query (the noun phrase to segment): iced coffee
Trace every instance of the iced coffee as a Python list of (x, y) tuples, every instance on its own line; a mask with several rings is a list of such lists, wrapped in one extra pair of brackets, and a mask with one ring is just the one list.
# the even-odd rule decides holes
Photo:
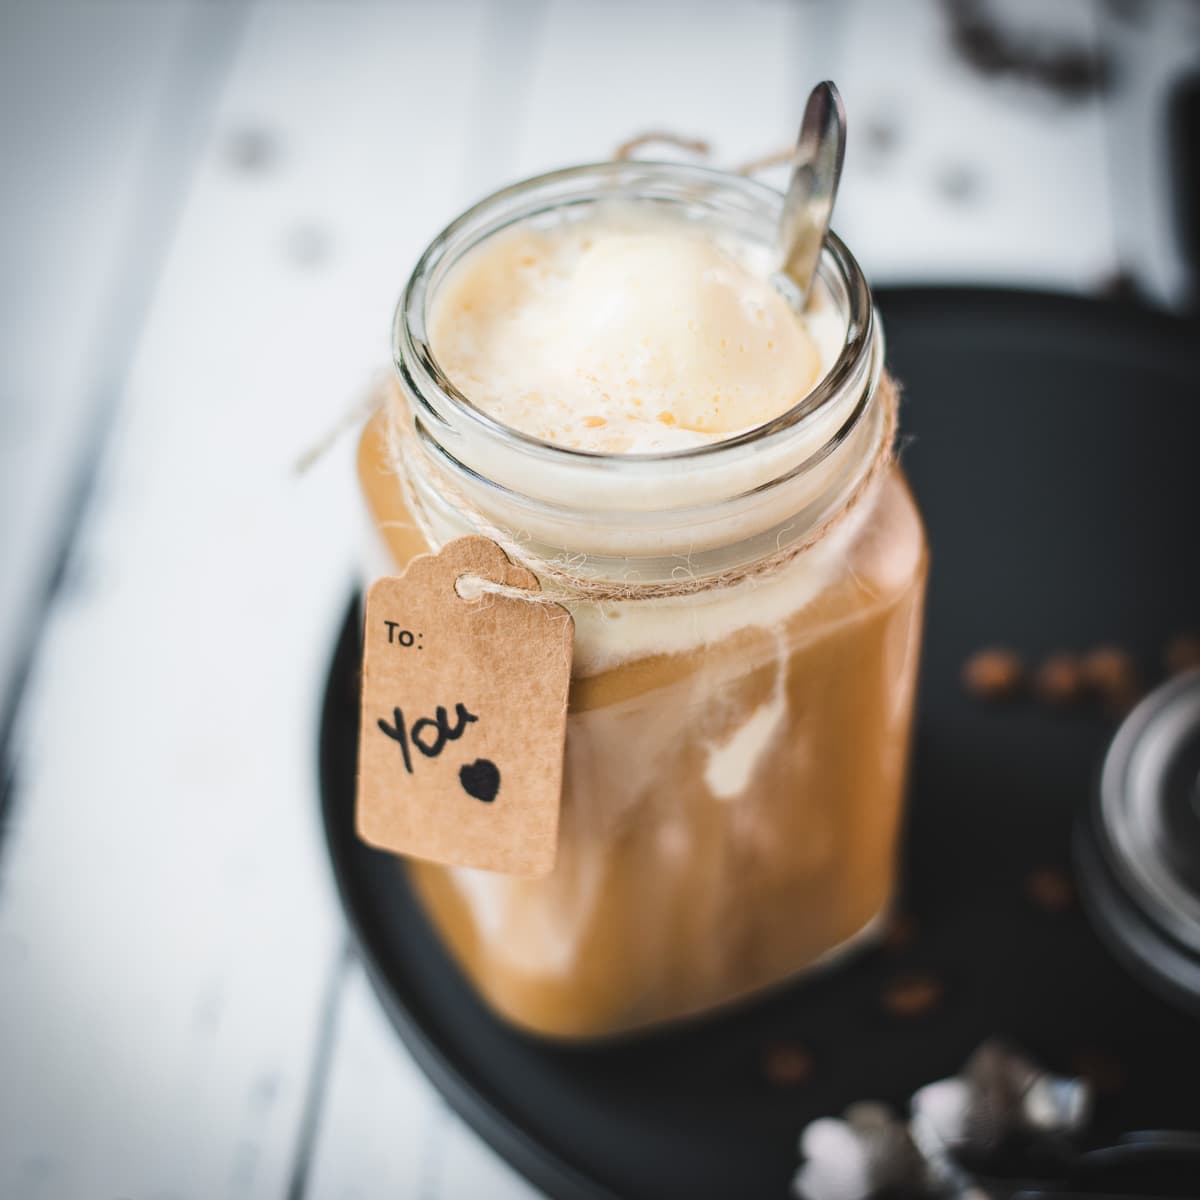
[(842, 954), (877, 931), (893, 896), (927, 557), (920, 518), (892, 454), (896, 393), (882, 371), (881, 336), (865, 283), (847, 250), (831, 238), (812, 305), (802, 312), (774, 272), (772, 238), (779, 197), (759, 184), (692, 167), (615, 164), (555, 174), (496, 195), (452, 225), (420, 262), (396, 316), (397, 381), (360, 440), (360, 478), (388, 571), (465, 532), (498, 537), (572, 610), (576, 626), (557, 866), (538, 881), (413, 861), (406, 866), (430, 919), (465, 974), (493, 1009), (522, 1028), (561, 1038), (601, 1037), (691, 1016), (741, 999)]

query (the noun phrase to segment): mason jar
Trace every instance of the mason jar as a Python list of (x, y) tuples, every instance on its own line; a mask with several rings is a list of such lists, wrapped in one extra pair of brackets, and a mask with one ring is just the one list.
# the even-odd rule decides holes
[(519, 1027), (558, 1038), (599, 1038), (683, 1018), (736, 1002), (842, 955), (880, 932), (893, 897), (927, 564), (922, 521), (893, 453), (897, 395), (884, 369), (882, 328), (861, 270), (839, 238), (826, 239), (810, 319), (831, 348), (822, 379), (784, 414), (725, 440), (660, 453), (602, 454), (553, 444), (499, 423), (453, 386), (431, 347), (430, 322), (442, 287), (463, 257), (510, 227), (553, 228), (618, 201), (771, 255), (782, 196), (758, 181), (691, 165), (621, 162), (566, 169), (509, 187), (475, 205), (433, 240), (412, 272), (394, 317), (394, 378), (360, 439), (358, 469), (384, 572), (397, 573), (413, 558), (467, 533), (496, 537), (573, 613), (575, 628), (557, 862), (550, 876), (528, 879), (410, 860), (404, 866), (431, 922), (466, 977), (493, 1010)]

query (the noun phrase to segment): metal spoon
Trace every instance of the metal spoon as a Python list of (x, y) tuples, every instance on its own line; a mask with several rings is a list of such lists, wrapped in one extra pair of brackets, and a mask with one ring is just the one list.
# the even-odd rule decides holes
[(844, 158), (846, 127), (844, 108), (839, 93), (832, 82), (824, 81), (813, 89), (807, 102), (792, 162), (792, 173), (783, 206), (779, 229), (779, 246), (783, 272), (798, 289), (801, 309), (808, 305), (820, 254), (829, 226)]

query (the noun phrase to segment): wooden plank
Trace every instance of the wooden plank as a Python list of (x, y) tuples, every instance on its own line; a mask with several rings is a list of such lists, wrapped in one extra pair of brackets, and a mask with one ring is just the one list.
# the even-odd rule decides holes
[(339, 414), (387, 353), (388, 313), (413, 255), (461, 196), (462, 138), (473, 97), (446, 83), (448, 62), (469, 77), (479, 68), (481, 13), (476, 4), (413, 11), (387, 6), (269, 6), (255, 11), (205, 146), (122, 397), (98, 490), (30, 683), (0, 906), (1, 1195), (207, 1197), (284, 1194), (293, 1174), (329, 976), (339, 962), (342, 926), (318, 824), (314, 780), (319, 693), (331, 643), (357, 571), (360, 512), (347, 445), (299, 482), (291, 472), (296, 455)]
[(382, 1196), (435, 1198), (486, 1197), (490, 1200), (531, 1200), (537, 1193), (451, 1112), (410, 1057), (387, 1020), (359, 964), (355, 961), (346, 977), (339, 1017), (338, 1049), (325, 1095), (319, 1148), (305, 1194), (330, 1200), (366, 1200)]
[[(841, 21), (833, 69), (847, 105), (850, 127), (847, 157), (835, 224), (874, 281), (981, 281), (1090, 290), (1113, 273), (1115, 261), (1103, 104), (1095, 93), (1075, 103), (1057, 99), (1046, 89), (1005, 76), (987, 77), (968, 66), (952, 46), (944, 5), (932, 0), (858, 0), (836, 10)], [(983, 6), (1009, 36), (1020, 39), (1047, 37), (1096, 51), (1098, 36), (1091, 0), (1066, 0), (1052, 6), (1033, 0)]]
[(112, 384), (128, 366), (150, 287), (164, 250), (163, 235), (175, 217), (197, 136), (197, 123), (210, 108), (239, 13), (178, 2), (149, 6), (134, 0), (6, 5), (0, 21), (0, 160), (5, 163), (5, 217), (0, 234), (0, 272), (8, 282), (0, 306), (0, 540), (6, 565), (0, 576), (0, 696), (13, 691), (40, 624), (42, 603), (71, 514), (72, 488), (85, 471), (111, 400)]
[(823, 36), (815, 8), (753, 0), (735, 6), (672, 0), (646, 5), (627, 0), (599, 5), (585, 5), (563, 0), (549, 5), (539, 53), (533, 65), (525, 117), (511, 136), (512, 149), (501, 177), (511, 179), (569, 164), (607, 159), (622, 141), (647, 130), (664, 129), (710, 141), (716, 164), (731, 165), (794, 140), (805, 94), (820, 77)]
[(447, 1109), (443, 1107), (443, 1123), (437, 1132), (438, 1142), (431, 1194), (444, 1200), (486, 1196), (490, 1200), (533, 1200), (542, 1194), (500, 1158), (467, 1126)]

